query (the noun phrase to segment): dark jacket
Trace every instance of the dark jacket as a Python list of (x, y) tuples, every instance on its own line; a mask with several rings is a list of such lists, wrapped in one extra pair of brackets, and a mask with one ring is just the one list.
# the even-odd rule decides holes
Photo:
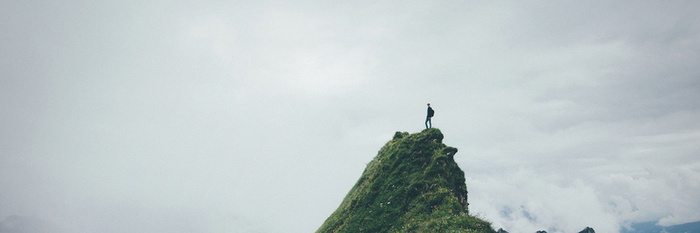
[(434, 110), (430, 107), (428, 107), (427, 112), (427, 117), (433, 117), (434, 115)]

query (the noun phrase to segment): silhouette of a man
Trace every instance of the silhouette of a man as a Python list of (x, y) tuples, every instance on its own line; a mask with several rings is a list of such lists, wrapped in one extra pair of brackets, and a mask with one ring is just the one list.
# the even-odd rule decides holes
[[(434, 110), (431, 108), (429, 103), (427, 104), (428, 108), (427, 111), (427, 115), (425, 123), (426, 129), (428, 128), (432, 128), (432, 124), (431, 119), (434, 115)], [(430, 127), (429, 125), (430, 123)]]

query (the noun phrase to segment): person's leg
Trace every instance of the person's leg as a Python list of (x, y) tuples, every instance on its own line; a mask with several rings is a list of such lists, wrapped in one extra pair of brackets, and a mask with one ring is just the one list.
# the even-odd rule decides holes
[(431, 118), (428, 118), (429, 128), (432, 128), (432, 125)]
[(426, 129), (430, 127), (428, 127), (428, 123), (430, 120), (430, 118), (426, 117), (425, 125)]

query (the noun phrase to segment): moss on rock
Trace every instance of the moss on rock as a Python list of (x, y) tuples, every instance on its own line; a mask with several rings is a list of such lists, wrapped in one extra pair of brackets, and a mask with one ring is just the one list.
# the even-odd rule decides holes
[(467, 197), (467, 189), (463, 172), (452, 158), (458, 149), (442, 144), (443, 135), (437, 128), (430, 128), (414, 134), (396, 132), (392, 140), (384, 145), (373, 160), (369, 163), (361, 176), (337, 209), (317, 231), (317, 233), (356, 232), (489, 232), (495, 232), (488, 222), (469, 215)]

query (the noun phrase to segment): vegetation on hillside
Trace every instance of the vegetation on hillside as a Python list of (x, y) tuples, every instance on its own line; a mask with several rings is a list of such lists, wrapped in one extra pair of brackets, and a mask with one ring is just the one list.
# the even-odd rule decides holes
[(453, 158), (458, 149), (442, 144), (443, 135), (438, 129), (432, 128), (418, 133), (396, 132), (392, 140), (384, 145), (373, 160), (368, 164), (364, 172), (337, 209), (317, 231), (317, 233), (356, 232), (475, 232), (494, 233), (490, 223), (469, 215), (464, 173), (455, 162)]

